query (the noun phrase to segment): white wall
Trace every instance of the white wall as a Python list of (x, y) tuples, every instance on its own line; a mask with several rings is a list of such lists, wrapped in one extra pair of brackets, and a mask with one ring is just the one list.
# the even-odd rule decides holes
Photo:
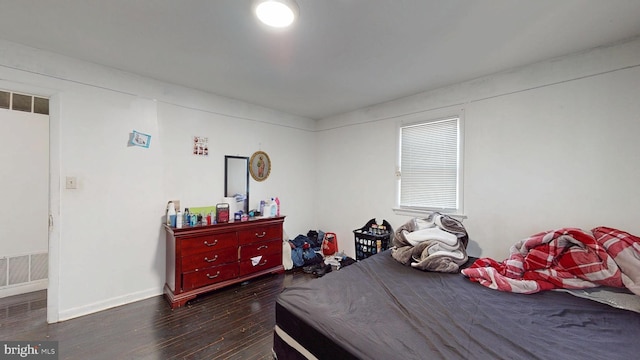
[(541, 231), (562, 227), (576, 227), (588, 230), (598, 226), (609, 226), (640, 235), (640, 223), (636, 220), (640, 209), (640, 167), (636, 166), (640, 147), (640, 103), (637, 98), (640, 87), (640, 67), (636, 67), (472, 103), (467, 108), (465, 167), (465, 204), (469, 218), (467, 222), (474, 240), (480, 244), (484, 254), (505, 257), (509, 245), (522, 238)]
[[(167, 200), (180, 199), (182, 207), (216, 204), (222, 198), (224, 190), (224, 154), (249, 156), (260, 149), (268, 153), (272, 161), (272, 175), (262, 183), (250, 182), (252, 203), (262, 198), (277, 196), (281, 199), (287, 234), (305, 232), (313, 222), (313, 181), (301, 176), (299, 164), (315, 160), (314, 121), (245, 103), (167, 84), (0, 40), (0, 87), (51, 97), (51, 207), (55, 226), (50, 236), (50, 283), (48, 301), (48, 321), (63, 320), (152, 296), (161, 294), (164, 283), (165, 239), (161, 224)], [(193, 135), (210, 137), (209, 157), (194, 157), (191, 152)], [(132, 129), (152, 135), (150, 148), (130, 147), (127, 143)], [(65, 176), (77, 176), (78, 190), (63, 189)]]
[(5, 257), (47, 252), (48, 195), (49, 121), (47, 115), (4, 109), (0, 109), (0, 179), (0, 186), (3, 195), (1, 200), (0, 217), (0, 258)]
[[(60, 315), (62, 319), (157, 294), (163, 282), (163, 266), (160, 255), (164, 254), (160, 221), (166, 202), (162, 195), (162, 154), (157, 142), (158, 127), (155, 102), (124, 94), (87, 87), (80, 92), (66, 91), (60, 95), (61, 115), (61, 176), (76, 176), (78, 189), (62, 189), (59, 223), (60, 235), (60, 265), (59, 269), (60, 287)], [(152, 146), (148, 149), (126, 146), (132, 129), (152, 134)]]
[[(181, 207), (214, 205), (222, 200), (224, 193), (224, 155), (251, 156), (256, 150), (263, 150), (270, 156), (272, 169), (270, 175), (265, 181), (257, 182), (250, 177), (250, 209), (258, 208), (260, 200), (266, 200), (278, 196), (281, 202), (281, 213), (287, 216), (284, 227), (285, 231), (292, 237), (302, 232), (307, 233), (309, 225), (315, 222), (313, 215), (314, 185), (313, 178), (306, 175), (310, 170), (305, 169), (298, 164), (315, 161), (315, 136), (312, 131), (281, 125), (275, 125), (255, 120), (237, 118), (166, 103), (158, 103), (159, 110), (160, 144), (162, 148), (165, 165), (162, 177), (166, 193), (164, 199), (180, 199)], [(207, 157), (195, 156), (191, 154), (193, 136), (208, 136), (210, 151), (214, 154)]]
[[(636, 166), (640, 145), (640, 103), (636, 100), (640, 89), (640, 38), (627, 42), (543, 62), (326, 119), (319, 121), (318, 143), (324, 146), (318, 155), (319, 166), (325, 170), (319, 180), (321, 196), (318, 200), (319, 226), (337, 231), (341, 248), (353, 255), (353, 230), (371, 218), (386, 219), (396, 228), (410, 218), (396, 214), (391, 210), (395, 203), (395, 179), (397, 124), (407, 117), (437, 118), (448, 112), (462, 111), (465, 123), (464, 162), (464, 213), (469, 217), (464, 222), (473, 242), (469, 249), (471, 255), (492, 257), (501, 260), (507, 256), (509, 247), (519, 240), (535, 233), (559, 227), (580, 227), (586, 229), (604, 225), (639, 234), (640, 192), (640, 167)], [(350, 154), (345, 161), (335, 161), (338, 154)]]

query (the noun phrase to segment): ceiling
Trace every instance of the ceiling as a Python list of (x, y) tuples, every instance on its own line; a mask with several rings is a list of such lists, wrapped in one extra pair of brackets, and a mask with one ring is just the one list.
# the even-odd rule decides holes
[(300, 18), (290, 30), (274, 31), (259, 24), (251, 14), (251, 0), (0, 0), (0, 38), (91, 62), (313, 119), (319, 119), (426, 91), (504, 70), (626, 39), (640, 35), (640, 0), (299, 0)]

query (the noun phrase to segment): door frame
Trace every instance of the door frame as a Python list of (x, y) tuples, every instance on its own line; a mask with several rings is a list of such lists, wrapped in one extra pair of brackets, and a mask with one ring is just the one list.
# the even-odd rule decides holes
[(59, 294), (60, 242), (61, 193), (60, 154), (60, 94), (56, 93), (49, 96), (49, 208), (49, 248), (47, 302), (47, 323), (55, 323), (59, 321)]

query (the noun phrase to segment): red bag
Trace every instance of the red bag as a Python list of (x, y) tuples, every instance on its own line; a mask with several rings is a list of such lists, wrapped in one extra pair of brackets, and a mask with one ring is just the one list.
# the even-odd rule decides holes
[(322, 251), (325, 256), (327, 256), (335, 254), (338, 250), (337, 237), (335, 233), (325, 233), (325, 235), (323, 239), (322, 247)]

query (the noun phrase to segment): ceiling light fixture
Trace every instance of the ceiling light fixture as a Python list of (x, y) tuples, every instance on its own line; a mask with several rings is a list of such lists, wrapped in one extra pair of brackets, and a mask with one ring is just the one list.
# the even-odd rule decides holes
[(265, 24), (272, 27), (281, 28), (287, 27), (291, 25), (299, 15), (299, 9), (295, 0), (261, 0), (255, 2), (254, 11), (259, 20)]

